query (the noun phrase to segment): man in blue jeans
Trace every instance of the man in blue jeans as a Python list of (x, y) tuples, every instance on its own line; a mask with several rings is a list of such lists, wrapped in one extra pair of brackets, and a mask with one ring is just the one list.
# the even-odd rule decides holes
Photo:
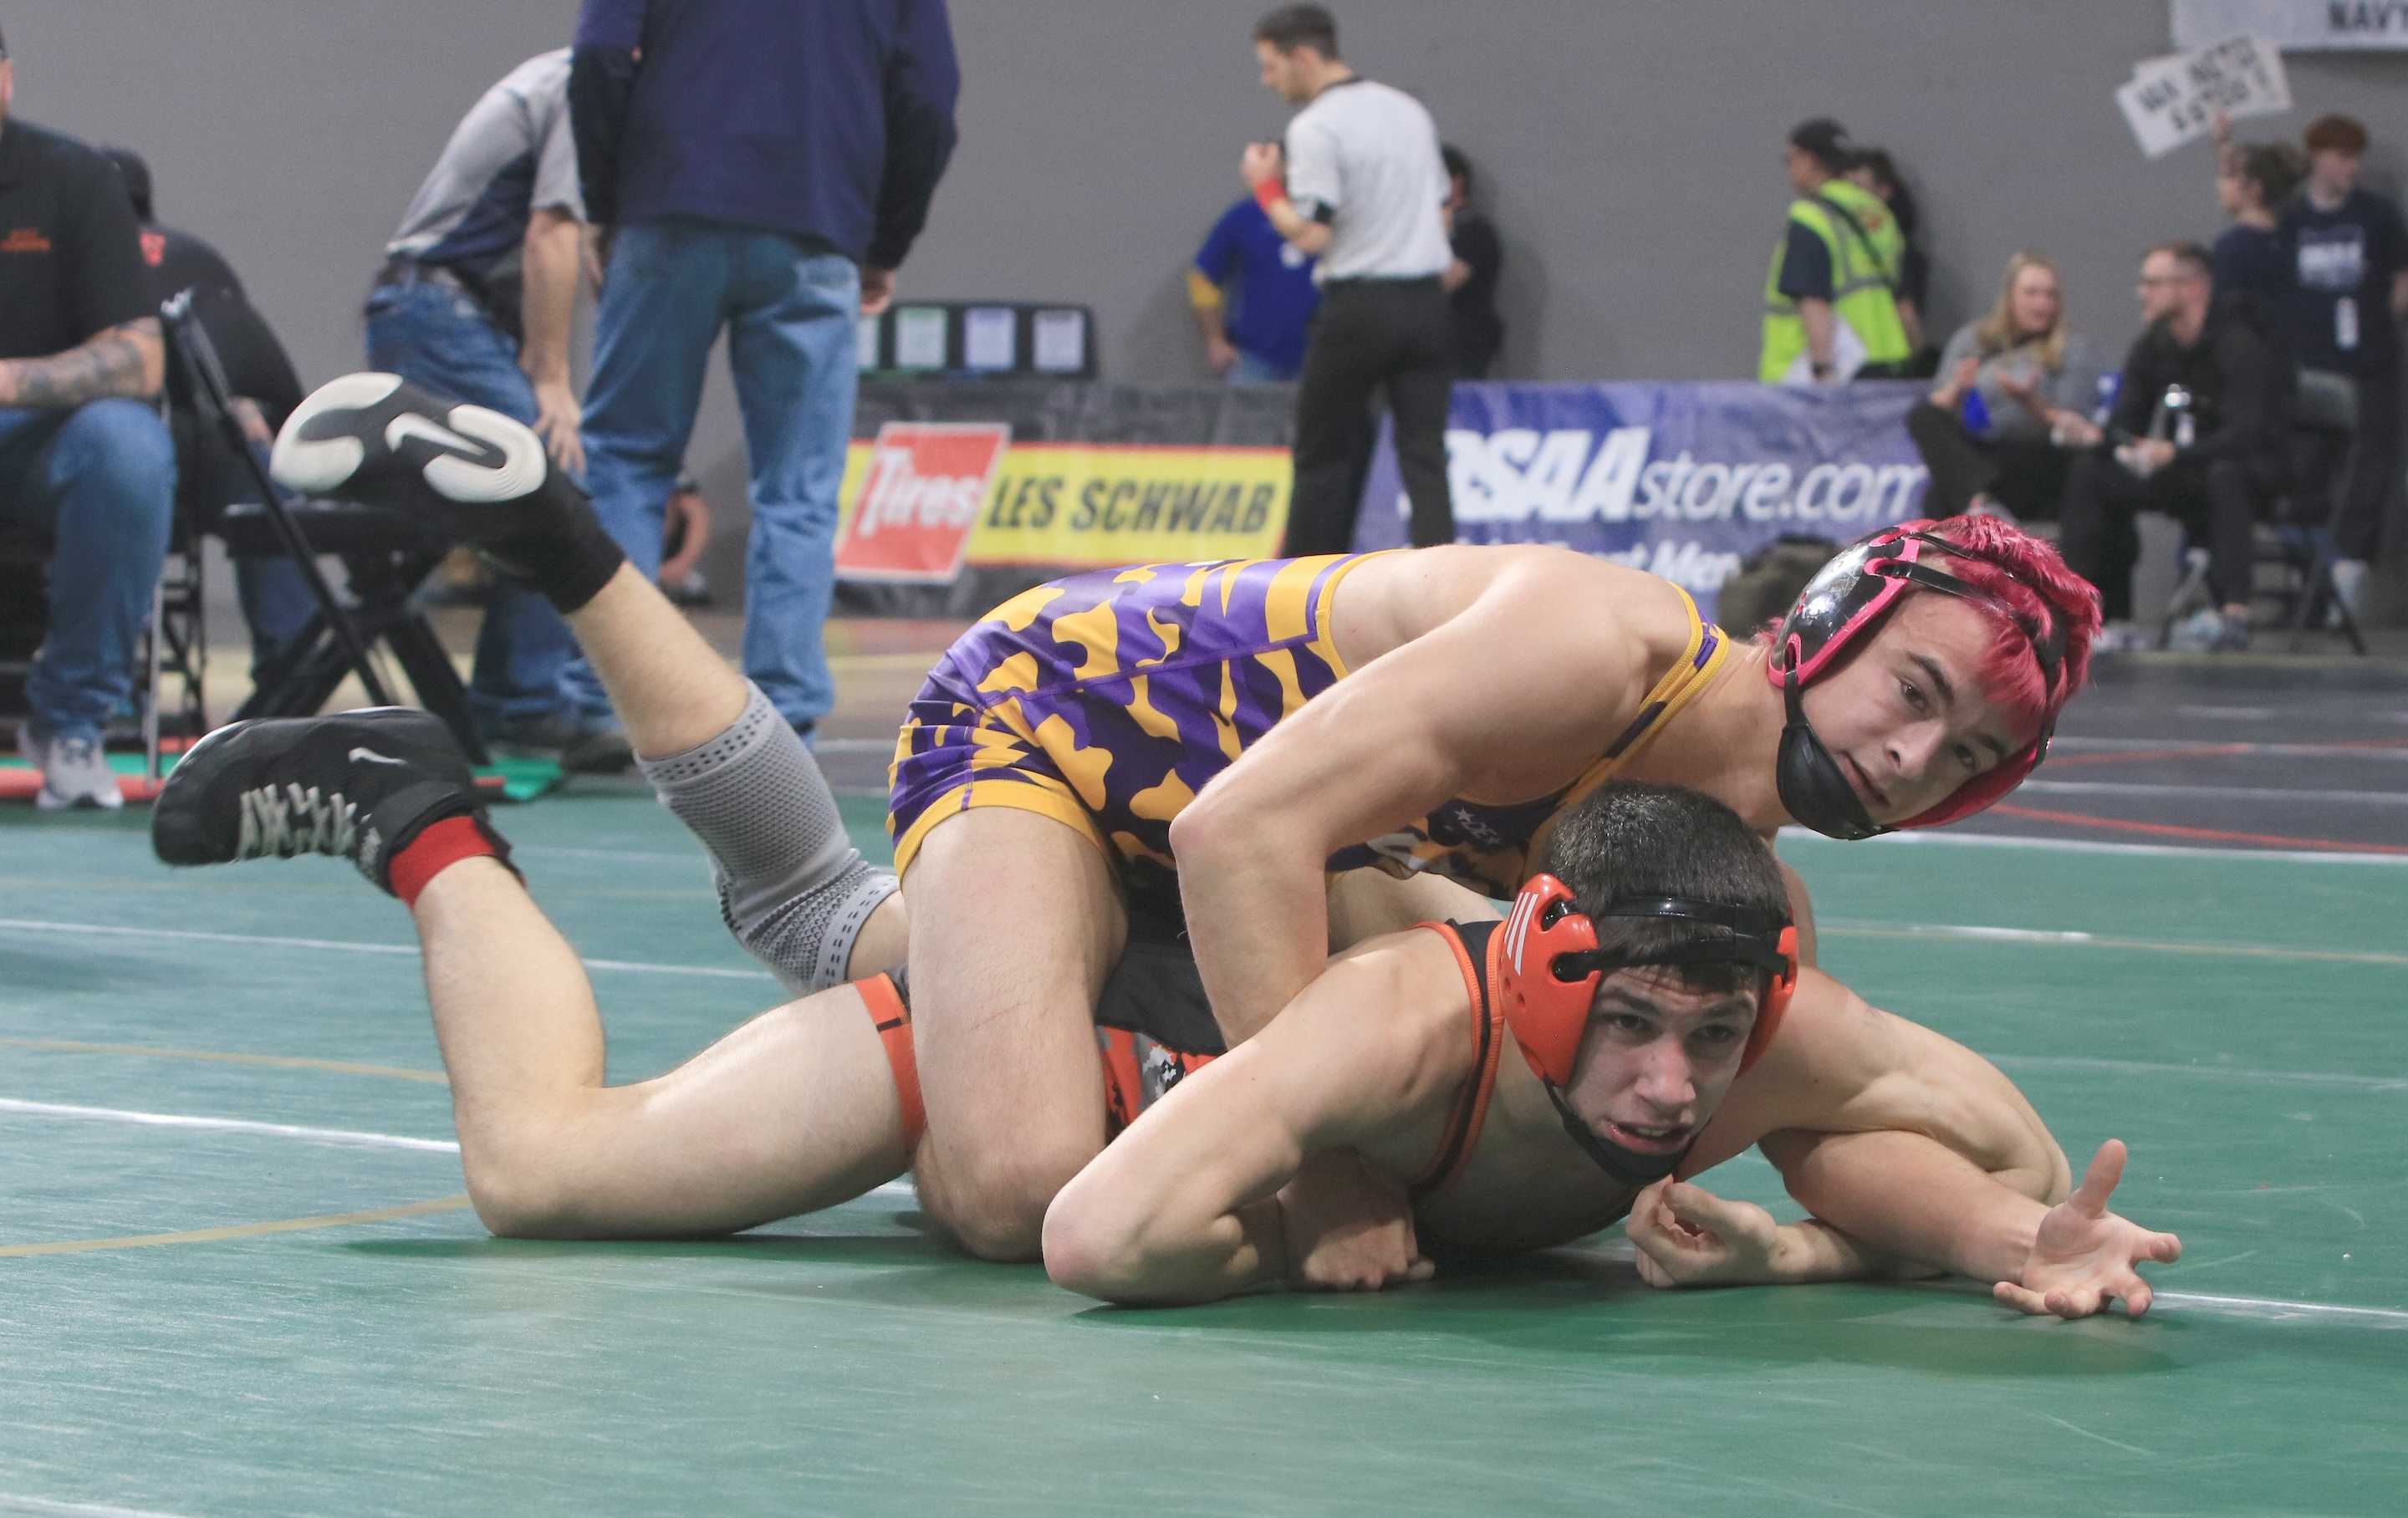
[[(724, 327), (746, 436), (752, 490), (742, 666), (789, 723), (808, 735), (834, 698), (822, 637), (833, 589), (832, 548), (855, 394), (857, 318), (883, 310), (955, 141), (956, 62), (944, 0), (583, 0), (569, 89), (587, 211), (608, 240), (585, 426), (591, 490), (602, 523), (646, 575), (658, 575), (665, 506), (681, 467), (712, 344)], [(599, 681), (580, 661), (569, 672), (580, 707), (598, 721), (609, 709)]]
[(136, 645), (150, 613), (168, 542), (177, 478), (173, 443), (155, 405), (165, 369), (164, 345), (130, 198), (113, 165), (95, 150), (75, 139), (9, 117), (14, 68), (0, 39), (0, 523), (47, 535), (53, 542), (47, 635), (25, 683), (30, 720), (19, 725), (19, 748), (43, 775), (40, 808), (122, 808), (122, 794), (102, 751), (103, 729), (131, 693)]
[[(486, 92), (462, 120), (406, 213), (366, 304), (366, 353), (370, 366), (533, 425), (556, 463), (573, 474), (584, 470), (579, 408), (569, 376), (569, 339), (580, 267), (583, 213), (567, 101), (570, 52), (564, 48), (526, 61)], [(480, 633), (467, 698), (486, 739), (502, 752), (555, 755), (569, 771), (608, 772), (627, 768), (632, 757), (614, 722), (583, 720), (562, 678), (574, 647), (565, 623), (542, 597), (510, 582), (494, 586)]]

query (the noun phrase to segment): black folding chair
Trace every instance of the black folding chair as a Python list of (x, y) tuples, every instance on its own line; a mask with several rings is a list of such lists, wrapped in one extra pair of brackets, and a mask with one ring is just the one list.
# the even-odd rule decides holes
[[(472, 764), (491, 760), (469, 714), (465, 687), (413, 594), (452, 545), (438, 529), (407, 513), (373, 504), (293, 495), (278, 487), (241, 430), (217, 355), (192, 312), (189, 291), (162, 308), (171, 353), (188, 380), (205, 429), (216, 432), (238, 456), (259, 499), (229, 506), (212, 527), (237, 558), (283, 554), (298, 566), (316, 605), (302, 629), (270, 657), (251, 696), (235, 714), (236, 720), (318, 712), (347, 675), (357, 674), (372, 704), (394, 704), (369, 651), (381, 646), (398, 662), (421, 704), (449, 725)], [(349, 598), (337, 595), (316, 563), (321, 553), (339, 558), (347, 570)]]

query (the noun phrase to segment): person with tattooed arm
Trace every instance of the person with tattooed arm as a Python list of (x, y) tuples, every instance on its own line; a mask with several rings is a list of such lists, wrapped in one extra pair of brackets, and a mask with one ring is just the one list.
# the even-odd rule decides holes
[(121, 794), (101, 751), (102, 729), (131, 691), (136, 647), (165, 558), (175, 495), (176, 463), (171, 437), (155, 404), (165, 374), (164, 344), (128, 191), (110, 161), (82, 142), (12, 117), (14, 67), (0, 38), (0, 526), (46, 535), (52, 543), (48, 632), (25, 685), (29, 719), (19, 725), (19, 747), (45, 779), (36, 801), (43, 809), (122, 806)]

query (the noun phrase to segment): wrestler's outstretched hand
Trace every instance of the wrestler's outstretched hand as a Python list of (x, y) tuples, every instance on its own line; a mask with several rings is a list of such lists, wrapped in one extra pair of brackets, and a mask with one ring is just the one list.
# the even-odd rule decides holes
[(1312, 1156), (1278, 1196), (1288, 1253), (1288, 1283), (1296, 1289), (1331, 1291), (1377, 1290), (1386, 1286), (1427, 1281), (1436, 1272), (1434, 1264), (1419, 1254), (1409, 1198), (1403, 1187), (1369, 1170), (1351, 1150), (1333, 1150)]
[(1999, 1301), (2031, 1315), (2080, 1318), (2101, 1312), (2110, 1297), (2123, 1300), (2128, 1316), (2142, 1316), (2151, 1304), (2154, 1293), (2137, 1270), (2144, 1263), (2172, 1263), (2183, 1249), (2176, 1235), (2149, 1231), (2109, 1210), (2107, 1203), (2123, 1174), (2128, 1151), (2120, 1139), (2108, 1139), (2093, 1158), (2081, 1183), (2067, 1199), (2045, 1213), (2018, 1281), (1996, 1282), (1993, 1294)]
[(1636, 1248), (1638, 1271), (1649, 1285), (1664, 1289), (1770, 1283), (1781, 1279), (1777, 1259), (1782, 1229), (1770, 1212), (1755, 1204), (1723, 1198), (1696, 1184), (1667, 1178), (1648, 1185), (1633, 1201), (1625, 1230)]

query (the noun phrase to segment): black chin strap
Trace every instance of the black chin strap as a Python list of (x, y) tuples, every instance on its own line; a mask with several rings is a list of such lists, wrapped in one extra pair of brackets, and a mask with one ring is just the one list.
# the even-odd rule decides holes
[(1577, 1115), (1562, 1091), (1550, 1081), (1542, 1082), (1562, 1121), (1567, 1133), (1587, 1156), (1618, 1182), (1641, 1188), (1671, 1174), (1686, 1157), (1695, 1142), (1670, 1155), (1641, 1154), (1599, 1137)]
[(1793, 671), (1784, 680), (1787, 721), (1782, 734), (1776, 766), (1777, 790), (1784, 808), (1796, 822), (1827, 837), (1848, 841), (1862, 840), (1891, 830), (1871, 819), (1838, 764), (1813, 731), (1805, 716), (1799, 680)]

